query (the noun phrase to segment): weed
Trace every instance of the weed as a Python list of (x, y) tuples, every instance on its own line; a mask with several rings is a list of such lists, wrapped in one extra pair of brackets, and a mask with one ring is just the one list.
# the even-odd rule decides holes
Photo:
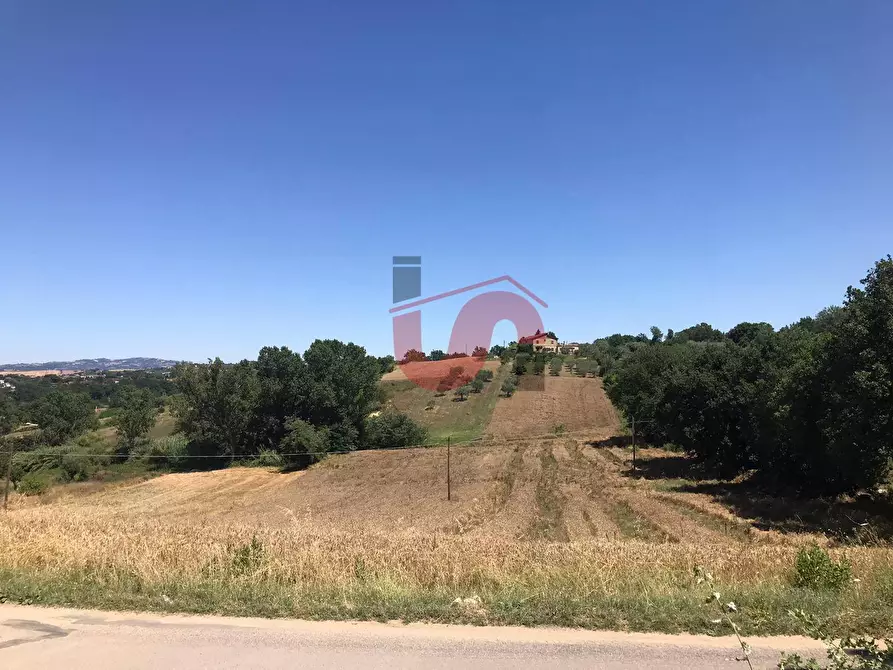
[(851, 565), (845, 558), (836, 563), (825, 550), (814, 544), (800, 550), (797, 555), (792, 583), (795, 587), (809, 588), (814, 590), (839, 591), (851, 581), (852, 577)]
[(231, 568), (234, 573), (240, 575), (244, 575), (254, 571), (259, 567), (264, 557), (264, 548), (262, 543), (255, 534), (250, 542), (234, 547), (231, 551)]
[(35, 475), (30, 474), (23, 477), (19, 482), (17, 486), (18, 492), (26, 496), (40, 495), (46, 492), (48, 488), (48, 484), (46, 480)]

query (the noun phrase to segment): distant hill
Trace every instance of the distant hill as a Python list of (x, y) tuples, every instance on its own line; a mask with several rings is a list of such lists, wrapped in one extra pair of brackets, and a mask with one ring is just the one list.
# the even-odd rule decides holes
[(179, 361), (155, 358), (135, 357), (123, 359), (109, 359), (105, 358), (93, 359), (83, 359), (72, 361), (53, 361), (41, 363), (0, 364), (0, 371), (14, 372), (25, 372), (47, 370), (71, 370), (75, 371), (98, 370), (140, 370), (172, 367)]

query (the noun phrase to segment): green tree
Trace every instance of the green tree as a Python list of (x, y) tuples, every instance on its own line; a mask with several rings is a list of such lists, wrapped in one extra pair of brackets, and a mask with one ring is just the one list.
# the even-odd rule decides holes
[(87, 394), (60, 390), (53, 390), (38, 401), (31, 411), (32, 416), (41, 429), (41, 435), (44, 442), (53, 445), (57, 445), (85, 431), (98, 425), (93, 403)]
[(534, 362), (533, 369), (533, 373), (536, 375), (543, 375), (545, 368), (545, 364), (542, 360), (538, 359)]
[(475, 393), (481, 393), (484, 388), (484, 381), (477, 377), (472, 380), (471, 385), (472, 391)]
[(506, 351), (506, 347), (496, 344), (491, 347), (489, 352), (490, 356), (501, 358), (503, 353)]
[(551, 359), (549, 364), (550, 368), (550, 373), (554, 376), (558, 376), (560, 373), (563, 365), (563, 361), (560, 357), (555, 357)]
[(555, 335), (554, 331), (547, 331), (546, 336), (556, 340), (558, 339), (556, 333)]
[(442, 350), (436, 349), (431, 351), (428, 358), (432, 361), (439, 361), (444, 359), (445, 354)]
[(363, 347), (335, 340), (315, 340), (303, 354), (308, 376), (307, 393), (307, 412), (300, 417), (319, 427), (327, 427), (333, 448), (340, 449), (356, 449), (361, 440), (365, 418), (379, 401), (379, 378), (377, 365), (374, 357), (368, 355)]
[(686, 340), (696, 342), (720, 342), (724, 340), (725, 336), (723, 332), (716, 329), (706, 322), (703, 322), (699, 324), (685, 329), (675, 334), (676, 339), (680, 337)]
[(382, 357), (378, 357), (377, 359), (382, 376), (394, 370), (396, 366), (396, 361), (393, 355), (387, 355)]
[(820, 424), (824, 436), (820, 470), (823, 486), (828, 492), (849, 491), (877, 484), (887, 476), (893, 456), (893, 256), (878, 261), (861, 283), (863, 288), (848, 287), (843, 312), (831, 313), (828, 317), (830, 332), (823, 340), (826, 344), (818, 367), (822, 388), (822, 398), (825, 408)]
[(727, 337), (737, 344), (742, 345), (746, 345), (754, 343), (767, 342), (771, 337), (775, 331), (771, 324), (763, 322), (759, 323), (747, 322), (742, 322), (735, 326), (727, 333)]
[(202, 451), (217, 455), (229, 456), (233, 460), (237, 454), (245, 453), (254, 440), (252, 429), (256, 423), (258, 395), (259, 391), (256, 370), (247, 360), (235, 365), (226, 365), (218, 358), (204, 365), (186, 364), (179, 365), (174, 374), (180, 394), (172, 405), (173, 412), (178, 419), (179, 429)]
[(307, 422), (297, 418), (292, 418), (286, 424), (286, 432), (279, 445), (279, 451), (286, 466), (291, 468), (302, 467), (322, 460), (331, 449), (327, 429), (315, 427)]
[(119, 398), (120, 408), (114, 420), (119, 435), (124, 447), (129, 451), (134, 447), (137, 441), (148, 433), (155, 423), (157, 412), (155, 401), (151, 393), (133, 388), (127, 388)]
[(18, 409), (11, 396), (4, 391), (0, 391), (0, 437), (1, 437), (12, 431), (16, 427), (18, 420)]
[(377, 416), (367, 419), (364, 448), (375, 448), (404, 447), (423, 444), (427, 440), (428, 434), (427, 429), (423, 427), (404, 414), (396, 411), (386, 411)]
[(650, 331), (652, 336), (651, 339), (651, 343), (659, 343), (663, 341), (663, 332), (659, 327), (655, 326), (651, 326)]
[(456, 389), (454, 393), (455, 397), (459, 400), (462, 401), (466, 400), (472, 389), (470, 385), (463, 385)]
[(503, 381), (501, 388), (501, 392), (507, 397), (511, 397), (517, 389), (517, 378), (513, 377), (510, 377)]

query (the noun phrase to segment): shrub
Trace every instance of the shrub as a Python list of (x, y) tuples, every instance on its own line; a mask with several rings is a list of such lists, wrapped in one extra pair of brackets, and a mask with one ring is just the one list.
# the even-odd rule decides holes
[(17, 486), (17, 490), (24, 495), (41, 495), (48, 489), (48, 485), (47, 481), (32, 474), (29, 474), (22, 478)]
[(545, 363), (540, 360), (535, 360), (533, 367), (533, 371), (534, 375), (540, 375), (544, 373), (545, 367)]
[(427, 429), (417, 423), (405, 414), (394, 411), (388, 411), (366, 420), (365, 443), (366, 448), (402, 447), (423, 444), (427, 438)]
[(248, 466), (253, 467), (283, 467), (285, 463), (281, 455), (277, 452), (272, 450), (265, 449), (260, 451), (258, 455), (247, 463)]
[(852, 574), (850, 564), (845, 558), (838, 562), (833, 561), (827, 551), (816, 545), (811, 545), (800, 550), (797, 555), (793, 580), (794, 586), (817, 590), (838, 591), (851, 581)]
[(484, 387), (484, 381), (476, 377), (471, 383), (471, 388), (474, 393), (481, 393)]
[(131, 455), (131, 459), (141, 459), (146, 460), (148, 465), (159, 467), (169, 466), (174, 469), (185, 468), (188, 462), (188, 441), (185, 436), (179, 434), (155, 439), (145, 444), (139, 445)]
[(480, 380), (484, 382), (489, 382), (493, 380), (494, 374), (492, 370), (486, 369), (480, 369), (477, 374), (475, 378)]
[(504, 381), (501, 387), (501, 392), (507, 397), (511, 397), (517, 388), (517, 384), (514, 377), (510, 377)]
[(84, 481), (90, 478), (98, 468), (92, 455), (84, 453), (71, 452), (62, 456), (61, 461), (61, 479), (64, 481)]
[(554, 376), (559, 376), (563, 363), (562, 359), (556, 357), (552, 358), (549, 364), (550, 368), (550, 373)]
[(303, 467), (323, 459), (331, 447), (330, 432), (326, 429), (318, 429), (301, 419), (293, 418), (286, 423), (286, 433), (280, 443), (281, 457), (287, 467)]

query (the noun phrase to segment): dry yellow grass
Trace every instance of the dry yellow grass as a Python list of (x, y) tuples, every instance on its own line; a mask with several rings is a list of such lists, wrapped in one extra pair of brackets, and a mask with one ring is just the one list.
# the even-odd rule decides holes
[[(9, 514), (0, 515), (0, 596), (51, 604), (335, 618), (392, 618), (532, 624), (556, 624), (643, 630), (712, 631), (712, 618), (691, 575), (697, 565), (713, 572), (723, 593), (742, 605), (742, 627), (752, 633), (797, 632), (785, 612), (798, 606), (827, 618), (833, 629), (890, 633), (893, 602), (893, 548), (857, 547), (830, 549), (833, 556), (851, 561), (856, 581), (838, 595), (791, 588), (793, 563), (801, 544), (823, 538), (755, 529), (707, 496), (663, 490), (653, 482), (629, 477), (626, 451), (588, 446), (608, 425), (591, 427), (571, 436), (492, 440), (452, 449), (452, 501), (445, 500), (445, 448), (429, 448), (357, 453), (333, 457), (304, 472), (287, 474), (256, 468), (174, 474), (139, 482), (60, 488), (41, 498), (12, 497)], [(469, 612), (451, 605), (455, 597), (480, 596), (481, 607)], [(601, 389), (589, 379), (587, 389)]]

